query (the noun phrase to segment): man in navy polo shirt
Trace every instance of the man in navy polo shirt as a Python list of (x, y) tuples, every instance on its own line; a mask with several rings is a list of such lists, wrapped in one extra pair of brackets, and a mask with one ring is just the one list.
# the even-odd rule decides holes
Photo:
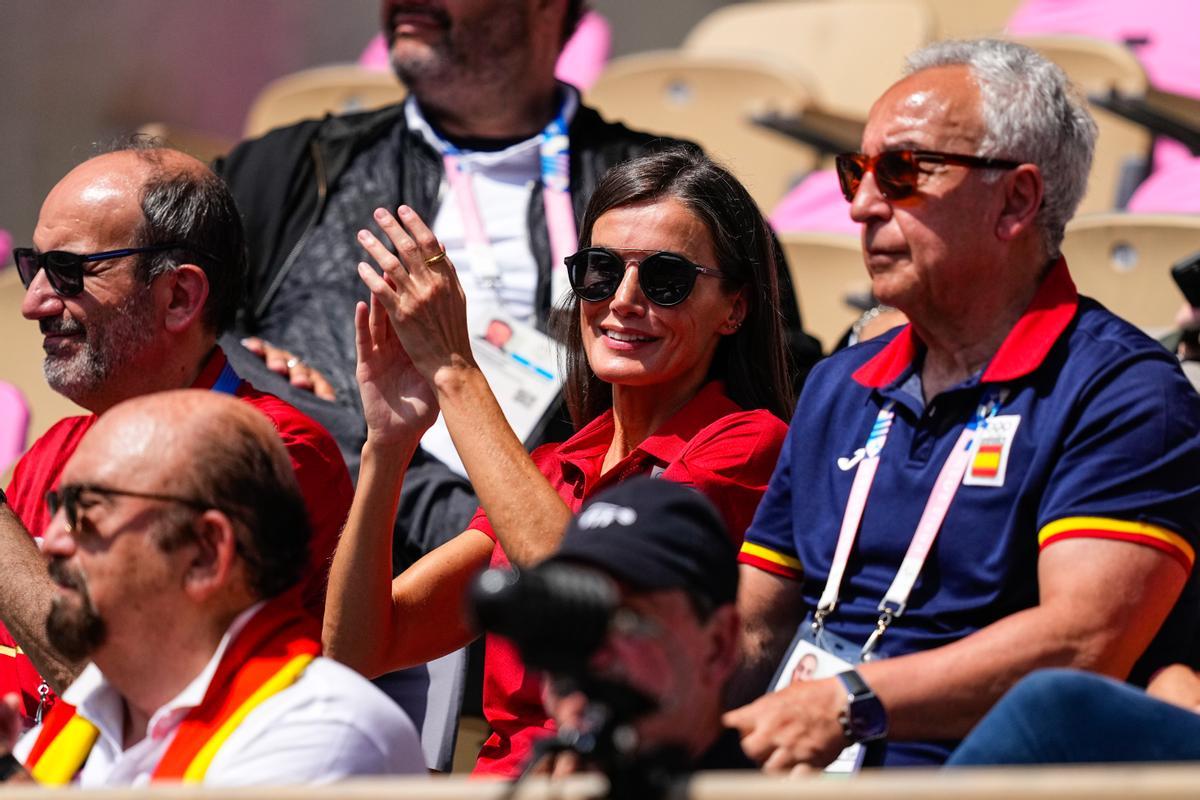
[(806, 385), (778, 466), (743, 547), (740, 607), (745, 623), (742, 691), (761, 691), (771, 670), (813, 654), (820, 663), (813, 679), (780, 687), (724, 718), (742, 732), (744, 751), (771, 772), (839, 764), (936, 764), (1015, 680), (1039, 667), (1067, 666), (1142, 680), (1151, 668), (1180, 658), (1196, 639), (1197, 604), (1191, 579), (1200, 515), (1200, 402), (1169, 353), (1091, 300), (1078, 296), (1058, 244), (1083, 192), (1095, 139), (1095, 124), (1057, 66), (1012, 42), (937, 43), (910, 57), (908, 76), (891, 87), (872, 108), (860, 153), (839, 157), (839, 178), (862, 232), (864, 257), (876, 297), (906, 313), (911, 325), (833, 356), (817, 368)]

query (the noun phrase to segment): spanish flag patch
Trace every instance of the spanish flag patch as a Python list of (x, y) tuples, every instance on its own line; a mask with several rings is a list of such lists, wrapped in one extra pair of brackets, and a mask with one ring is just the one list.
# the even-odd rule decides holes
[(1020, 415), (998, 415), (988, 419), (981, 426), (972, 445), (972, 455), (963, 480), (963, 485), (976, 486), (1003, 486), (1009, 457), (1020, 421)]

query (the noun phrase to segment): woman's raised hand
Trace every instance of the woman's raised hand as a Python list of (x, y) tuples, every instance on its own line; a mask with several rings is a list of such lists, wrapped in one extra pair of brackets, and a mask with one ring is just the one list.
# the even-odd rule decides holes
[(358, 264), (359, 275), (386, 311), (401, 343), (418, 371), (434, 386), (439, 370), (475, 367), (467, 324), (465, 297), (454, 268), (438, 240), (416, 213), (406, 206), (400, 206), (396, 216), (381, 208), (375, 211), (374, 218), (397, 251), (394, 255), (368, 230), (359, 231), (358, 240), (385, 275), (380, 275), (365, 262)]
[(398, 338), (379, 300), (373, 293), (369, 308), (366, 303), (358, 302), (355, 313), (357, 363), (356, 371), (369, 439), (381, 444), (405, 443), (415, 447), (420, 438), (436, 419), (438, 414), (437, 401), (430, 385), (415, 367)]

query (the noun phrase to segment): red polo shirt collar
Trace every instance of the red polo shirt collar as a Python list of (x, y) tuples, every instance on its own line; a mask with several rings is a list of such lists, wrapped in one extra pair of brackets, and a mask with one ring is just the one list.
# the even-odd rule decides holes
[[(1007, 382), (1026, 376), (1041, 365), (1052, 347), (1074, 318), (1078, 305), (1078, 294), (1064, 259), (1060, 256), (1038, 289), (1031, 303), (1006, 337), (981, 376), (981, 382)], [(884, 348), (853, 373), (854, 380), (869, 388), (882, 388), (893, 383), (911, 366), (922, 344), (910, 325), (906, 325)]]
[[(627, 466), (637, 463), (648, 456), (666, 465), (677, 460), (697, 433), (716, 420), (743, 409), (725, 395), (723, 382), (713, 381), (707, 384), (686, 404), (612, 469), (609, 474), (622, 475)], [(559, 452), (561, 460), (583, 476), (586, 486), (599, 478), (598, 470), (613, 437), (613, 411), (609, 409), (586, 426), (574, 437), (562, 446)], [(589, 496), (593, 490), (589, 488), (584, 493)]]
[(212, 389), (228, 361), (221, 347), (216, 346), (210, 354), (196, 379), (190, 388), (201, 389)]

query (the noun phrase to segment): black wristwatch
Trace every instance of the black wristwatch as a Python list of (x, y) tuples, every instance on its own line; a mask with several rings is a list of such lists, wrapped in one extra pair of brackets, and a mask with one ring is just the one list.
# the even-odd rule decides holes
[(837, 675), (848, 693), (846, 709), (838, 716), (845, 736), (850, 743), (864, 743), (879, 740), (886, 737), (888, 730), (887, 714), (882, 704), (859, 674), (853, 669)]

